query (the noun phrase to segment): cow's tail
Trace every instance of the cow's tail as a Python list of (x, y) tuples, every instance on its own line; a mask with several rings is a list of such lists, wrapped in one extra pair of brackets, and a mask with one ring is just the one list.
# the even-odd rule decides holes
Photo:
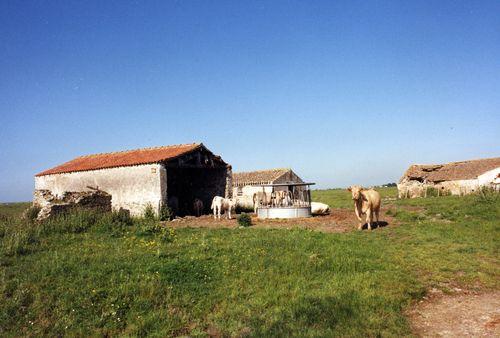
[(215, 206), (215, 197), (212, 201), (211, 206), (211, 210), (214, 210)]

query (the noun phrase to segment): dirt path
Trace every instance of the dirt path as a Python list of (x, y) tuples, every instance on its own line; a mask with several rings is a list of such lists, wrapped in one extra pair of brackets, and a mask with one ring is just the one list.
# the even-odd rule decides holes
[(410, 319), (415, 333), (419, 336), (428, 337), (500, 337), (500, 291), (480, 294), (464, 294), (448, 296), (444, 295), (433, 297), (420, 303), (408, 313)]
[[(329, 215), (298, 219), (285, 219), (281, 220), (277, 219), (259, 220), (252, 214), (253, 227), (260, 228), (279, 228), (283, 229), (300, 228), (332, 233), (333, 232), (342, 233), (356, 230), (358, 222), (352, 209), (332, 209)], [(201, 228), (199, 227), (214, 228), (234, 228), (238, 227), (236, 219), (228, 220), (224, 218), (220, 220), (214, 220), (212, 215), (204, 215), (200, 217), (186, 217), (169, 222), (169, 225), (177, 228), (186, 227)], [(392, 226), (397, 225), (395, 219), (386, 214), (387, 209), (382, 208), (380, 220), (381, 226)]]

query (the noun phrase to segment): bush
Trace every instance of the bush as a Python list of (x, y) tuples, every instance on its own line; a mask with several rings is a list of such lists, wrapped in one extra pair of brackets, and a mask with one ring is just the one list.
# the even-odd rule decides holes
[(24, 211), (23, 216), (23, 218), (30, 221), (34, 221), (36, 220), (41, 209), (39, 206), (32, 206), (30, 207)]
[(426, 196), (429, 197), (435, 197), (439, 196), (438, 193), (439, 195), (439, 190), (433, 187), (428, 187), (427, 189)]
[(122, 208), (120, 208), (117, 212), (115, 211), (111, 213), (111, 223), (115, 226), (123, 227), (124, 226), (132, 226), (134, 222), (130, 215), (130, 211)]
[(478, 188), (478, 190), (476, 196), (476, 201), (480, 203), (482, 202), (491, 203), (498, 203), (500, 200), (500, 195), (499, 191), (498, 191), (493, 188), (485, 186)]
[(4, 223), (0, 221), (0, 239), (4, 237), (6, 233), (6, 227)]
[(163, 205), (160, 207), (159, 216), (159, 220), (162, 221), (170, 221), (172, 217), (172, 211), (167, 205)]
[(157, 221), (149, 219), (145, 219), (140, 221), (136, 228), (136, 235), (141, 236), (147, 236), (155, 234), (162, 232), (161, 231), (162, 226)]
[(250, 215), (246, 213), (242, 213), (237, 217), (237, 221), (240, 226), (247, 227), (251, 226), (252, 224), (251, 216)]
[(163, 227), (161, 228), (160, 237), (160, 241), (166, 243), (170, 243), (174, 241), (176, 237), (175, 229), (171, 227)]
[(154, 212), (153, 208), (151, 204), (149, 204), (145, 207), (144, 211), (143, 216), (146, 220), (155, 220), (156, 218), (156, 216)]
[(105, 233), (110, 233), (117, 236), (122, 235), (125, 230), (130, 227), (134, 224), (134, 219), (130, 216), (130, 212), (122, 208), (121, 207), (118, 211), (114, 211), (110, 213), (104, 213), (98, 221), (96, 228), (98, 232)]

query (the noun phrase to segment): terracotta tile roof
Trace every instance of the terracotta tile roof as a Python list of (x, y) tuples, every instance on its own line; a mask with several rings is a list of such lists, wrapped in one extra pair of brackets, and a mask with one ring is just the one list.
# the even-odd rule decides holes
[(184, 154), (188, 153), (204, 145), (200, 143), (194, 143), (192, 144), (186, 144), (157, 147), (107, 153), (103, 153), (78, 157), (70, 161), (55, 167), (39, 173), (34, 176), (38, 176), (83, 171), (93, 170), (117, 167), (139, 165), (143, 164), (156, 163), (172, 159)]
[(262, 184), (270, 184), (284, 175), (290, 172), (292, 169), (280, 168), (275, 169), (263, 170), (248, 172), (237, 172), (233, 173), (232, 182), (233, 186), (243, 185)]
[(401, 182), (405, 179), (416, 180), (424, 180), (430, 182), (437, 182), (455, 180), (461, 180), (474, 179), (486, 172), (500, 167), (500, 157), (495, 158), (482, 159), (433, 165), (411, 165), (399, 182)]

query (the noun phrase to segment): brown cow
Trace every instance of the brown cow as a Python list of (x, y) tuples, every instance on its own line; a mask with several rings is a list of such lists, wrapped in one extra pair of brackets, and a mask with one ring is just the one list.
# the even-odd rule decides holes
[(193, 209), (196, 217), (200, 217), (203, 213), (204, 209), (204, 205), (202, 201), (200, 199), (196, 198), (195, 199), (193, 203)]
[(371, 230), (371, 225), (374, 214), (376, 219), (377, 225), (379, 221), (379, 214), (381, 203), (381, 198), (379, 193), (373, 189), (365, 189), (359, 186), (352, 186), (346, 189), (352, 193), (352, 198), (354, 202), (355, 209), (355, 213), (360, 223), (359, 224), (358, 229), (361, 230), (363, 225), (361, 215), (366, 214), (366, 221), (368, 225), (368, 229)]

